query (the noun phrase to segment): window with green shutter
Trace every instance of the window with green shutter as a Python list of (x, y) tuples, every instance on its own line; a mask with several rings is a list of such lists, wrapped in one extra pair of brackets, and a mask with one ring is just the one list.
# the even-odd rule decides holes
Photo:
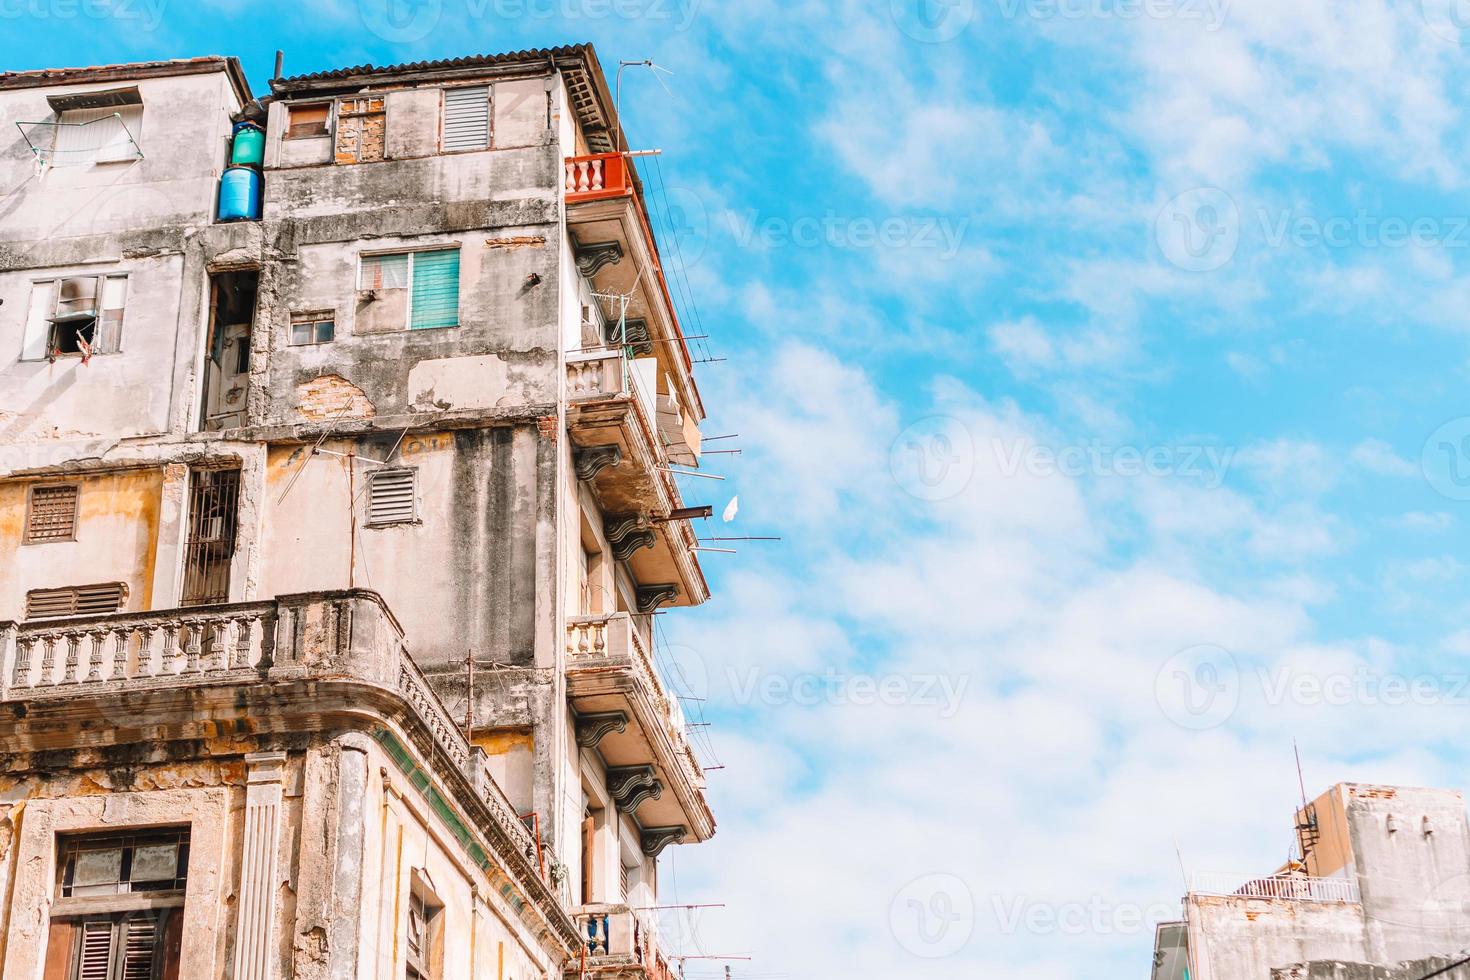
[(412, 292), (410, 308), (410, 329), (426, 329), (458, 326), (459, 277), (460, 256), (458, 249), (413, 253), (412, 258)]

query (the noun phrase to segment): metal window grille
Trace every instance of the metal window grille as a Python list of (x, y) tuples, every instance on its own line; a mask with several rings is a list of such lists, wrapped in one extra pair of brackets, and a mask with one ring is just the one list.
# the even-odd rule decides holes
[(193, 471), (190, 479), (188, 536), (186, 544), (182, 605), (203, 605), (224, 603), (229, 599), (230, 567), (235, 552), (240, 481), (240, 471), (235, 469)]
[(374, 472), (369, 478), (368, 505), (368, 523), (371, 527), (413, 522), (417, 520), (416, 469), (385, 469)]
[(38, 589), (27, 592), (26, 615), (27, 620), (72, 617), (110, 615), (121, 610), (127, 594), (126, 584), (121, 583), (102, 584), (50, 589)]
[(36, 486), (31, 488), (27, 518), (26, 539), (27, 543), (39, 543), (53, 541), (69, 541), (75, 539), (79, 492), (78, 485)]

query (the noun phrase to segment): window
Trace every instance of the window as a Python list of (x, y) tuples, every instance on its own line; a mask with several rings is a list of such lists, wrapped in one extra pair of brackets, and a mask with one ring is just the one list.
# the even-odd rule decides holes
[(335, 159), (338, 164), (381, 161), (384, 157), (386, 115), (384, 98), (379, 96), (344, 99), (338, 102)]
[(51, 909), (51, 944), (58, 954), (66, 955), (64, 976), (71, 980), (158, 980), (178, 974), (189, 847), (188, 830), (160, 830), (134, 834), (62, 837), (58, 844), (58, 896)]
[(335, 333), (334, 314), (328, 313), (297, 314), (292, 317), (290, 344), (294, 346), (301, 346), (323, 344), (333, 342)]
[(32, 590), (26, 594), (26, 620), (56, 618), (107, 615), (121, 611), (127, 596), (127, 585), (115, 582), (92, 585)]
[(417, 518), (416, 493), (416, 469), (380, 469), (369, 476), (368, 509), (368, 526), (384, 526), (416, 522)]
[(238, 526), (238, 506), (241, 471), (237, 469), (197, 469), (190, 474), (188, 535), (185, 545), (184, 581), (180, 604), (186, 606), (223, 603), (229, 600), (231, 566), (235, 551)]
[(367, 314), (379, 328), (407, 326), (410, 330), (458, 327), (460, 255), (457, 247), (413, 252), (367, 255), (361, 258), (358, 287), (368, 304), (383, 302), (385, 311), (390, 311), (395, 320), (399, 315), (403, 291), (407, 292), (407, 303), (401, 314), (406, 324), (377, 322), (381, 316), (375, 312)]
[(78, 484), (64, 485), (44, 485), (32, 486), (29, 491), (25, 540), (27, 544), (63, 541), (71, 541), (75, 539), (79, 491)]
[(142, 136), (143, 105), (130, 105), (72, 109), (60, 112), (55, 133), (54, 158), (56, 166), (137, 161), (143, 157), (139, 143)]
[(490, 90), (488, 86), (446, 88), (443, 100), (443, 148), (446, 152), (485, 149), (489, 147), (490, 131)]
[(323, 102), (288, 106), (287, 126), (284, 138), (290, 140), (323, 137), (329, 135), (330, 111), (330, 104)]
[(55, 359), (62, 356), (80, 356), (86, 362), (93, 355), (119, 352), (128, 288), (128, 277), (123, 275), (72, 277), (33, 283), (23, 343), (22, 360)]
[(406, 944), (406, 980), (439, 980), (443, 973), (442, 941), (443, 937), (443, 907), (431, 891), (426, 875), (416, 870), (413, 875), (408, 911)]

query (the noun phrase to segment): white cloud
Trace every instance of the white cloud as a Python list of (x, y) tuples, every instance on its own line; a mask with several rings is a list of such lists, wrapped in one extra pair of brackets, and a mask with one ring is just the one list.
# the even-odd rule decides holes
[(1398, 455), (1390, 444), (1380, 439), (1366, 439), (1351, 450), (1349, 458), (1356, 465), (1368, 472), (1378, 475), (1400, 477), (1415, 477), (1421, 474), (1418, 466)]

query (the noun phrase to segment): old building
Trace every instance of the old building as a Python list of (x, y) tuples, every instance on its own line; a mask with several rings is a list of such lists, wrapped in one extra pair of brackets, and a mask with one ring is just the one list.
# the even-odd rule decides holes
[(556, 975), (667, 976), (656, 917), (660, 852), (709, 839), (715, 826), (677, 696), (655, 666), (654, 612), (708, 599), (691, 522), (709, 511), (683, 501), (674, 469), (699, 466), (703, 408), (640, 182), (595, 53), (583, 46), (380, 68), (366, 66), (275, 80), (257, 99), (234, 59), (220, 58), (0, 74), (0, 130), (19, 134), (0, 156), (0, 829), (0, 978), (535, 978)]
[(1196, 874), (1184, 902), (1184, 921), (1159, 925), (1152, 974), (1154, 980), (1404, 980), (1470, 975), (1470, 898), (1470, 832), (1463, 795), (1452, 791), (1351, 784), (1339, 784), (1297, 812), (1293, 831), (1297, 858), (1267, 876)]

